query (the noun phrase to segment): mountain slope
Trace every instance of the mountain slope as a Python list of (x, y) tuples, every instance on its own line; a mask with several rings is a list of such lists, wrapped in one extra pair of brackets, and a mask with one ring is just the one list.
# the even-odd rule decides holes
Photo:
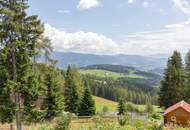
[(118, 65), (131, 66), (137, 68), (141, 70), (153, 70), (156, 68), (164, 69), (167, 58), (150, 57), (146, 56), (130, 55), (100, 55), (88, 54), (72, 53), (54, 52), (53, 55), (53, 57), (59, 61), (58, 66), (58, 67), (62, 68), (66, 68), (69, 64), (75, 64), (79, 66), (80, 67), (97, 64), (105, 64)]

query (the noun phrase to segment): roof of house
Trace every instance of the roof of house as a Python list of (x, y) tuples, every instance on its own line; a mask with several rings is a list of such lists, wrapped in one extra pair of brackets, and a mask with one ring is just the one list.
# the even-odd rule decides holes
[(179, 102), (170, 107), (165, 110), (164, 115), (166, 115), (171, 112), (177, 109), (178, 108), (182, 108), (188, 112), (190, 113), (190, 104), (189, 104), (184, 101), (180, 101), (182, 102)]

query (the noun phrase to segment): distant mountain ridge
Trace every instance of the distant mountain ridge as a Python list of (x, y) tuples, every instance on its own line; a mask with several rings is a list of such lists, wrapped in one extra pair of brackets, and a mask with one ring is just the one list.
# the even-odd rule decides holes
[(164, 69), (167, 59), (167, 58), (160, 57), (162, 58), (156, 57), (147, 56), (131, 55), (100, 55), (90, 54), (72, 53), (58, 52), (54, 52), (53, 55), (53, 57), (59, 61), (57, 65), (57, 66), (61, 68), (65, 68), (70, 64), (75, 64), (79, 67), (82, 67), (90, 65), (99, 64), (106, 64), (117, 65), (130, 66), (136, 68), (140, 70), (151, 71), (158, 70), (154, 72), (157, 73), (162, 73), (163, 68)]

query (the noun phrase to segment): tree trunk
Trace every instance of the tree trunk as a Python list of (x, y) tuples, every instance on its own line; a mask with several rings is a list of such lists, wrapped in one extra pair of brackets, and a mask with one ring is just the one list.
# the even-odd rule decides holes
[(10, 130), (15, 130), (13, 128), (13, 124), (11, 122), (10, 126)]
[[(21, 118), (20, 105), (20, 95), (18, 91), (16, 90), (15, 94), (14, 92), (15, 98), (15, 102), (17, 106), (16, 113), (16, 124), (17, 130), (22, 130)], [(13, 79), (16, 83), (17, 81), (17, 63), (16, 58), (16, 54), (15, 50), (16, 52), (15, 45), (13, 45), (12, 52), (12, 61), (13, 69), (12, 67), (13, 71)]]

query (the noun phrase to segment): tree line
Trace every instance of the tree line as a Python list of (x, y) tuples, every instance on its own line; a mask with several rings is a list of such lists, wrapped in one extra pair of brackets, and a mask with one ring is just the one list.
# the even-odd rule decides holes
[(164, 78), (161, 83), (161, 85), (159, 95), (159, 105), (166, 108), (182, 100), (184, 100), (190, 103), (190, 63), (190, 51), (186, 54), (185, 58), (185, 62), (183, 62), (183, 59), (179, 51), (174, 51), (173, 55), (169, 58), (167, 64), (167, 68), (165, 69)]
[(90, 84), (91, 89), (93, 94), (94, 95), (108, 99), (114, 101), (119, 101), (119, 100), (121, 97), (125, 99), (127, 101), (132, 102), (136, 104), (144, 104), (149, 103), (154, 104), (158, 104), (157, 99), (158, 101), (157, 90), (156, 88), (149, 87), (151, 88), (144, 87), (146, 88), (142, 88), (134, 86), (125, 81), (112, 79), (113, 78), (101, 78), (91, 75), (85, 75), (85, 76), (88, 80)]

